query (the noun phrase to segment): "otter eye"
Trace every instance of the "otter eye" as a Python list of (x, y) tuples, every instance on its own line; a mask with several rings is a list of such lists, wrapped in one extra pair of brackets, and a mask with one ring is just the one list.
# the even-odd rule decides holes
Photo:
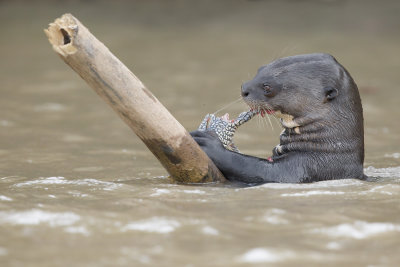
[(262, 85), (266, 96), (272, 96), (272, 89), (269, 84), (265, 83), (262, 84), (264, 85)]
[(263, 83), (263, 87), (265, 91), (271, 91), (271, 86), (270, 88), (269, 84), (265, 83)]

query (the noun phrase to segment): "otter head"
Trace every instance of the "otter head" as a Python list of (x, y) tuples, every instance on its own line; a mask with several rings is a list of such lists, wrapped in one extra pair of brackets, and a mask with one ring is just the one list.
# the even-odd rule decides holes
[(286, 146), (287, 151), (319, 151), (339, 153), (349, 152), (357, 156), (358, 161), (362, 163), (364, 158), (363, 118), (361, 101), (357, 86), (345, 68), (337, 62), (335, 58), (327, 54), (309, 54), (283, 58), (261, 67), (254, 78), (242, 85), (242, 96), (246, 103), (253, 109), (280, 117), (282, 125), (285, 129), (281, 136), (281, 145)]
[(362, 117), (361, 103), (357, 87), (350, 75), (331, 55), (325, 54), (308, 54), (283, 58), (276, 60), (269, 64), (261, 67), (256, 74), (255, 78), (243, 84), (241, 94), (246, 103), (252, 108), (271, 113), (284, 118), (282, 122), (284, 127), (289, 119), (304, 118), (312, 116), (315, 119), (332, 119), (333, 114), (338, 114), (344, 116), (351, 117), (355, 114)]

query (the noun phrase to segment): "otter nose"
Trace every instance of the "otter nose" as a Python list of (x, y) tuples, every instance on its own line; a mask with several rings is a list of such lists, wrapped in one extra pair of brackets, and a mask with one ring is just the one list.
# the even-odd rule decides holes
[(244, 83), (241, 88), (241, 96), (244, 98), (248, 97), (250, 93), (250, 91), (245, 85)]

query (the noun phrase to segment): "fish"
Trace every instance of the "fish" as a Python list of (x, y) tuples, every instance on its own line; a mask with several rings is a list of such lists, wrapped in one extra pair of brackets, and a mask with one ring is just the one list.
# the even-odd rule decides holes
[(245, 111), (239, 114), (239, 116), (235, 119), (231, 120), (228, 113), (224, 114), (225, 115), (219, 117), (214, 114), (207, 114), (204, 118), (200, 124), (198, 128), (199, 131), (214, 131), (222, 143), (225, 148), (232, 151), (240, 153), (239, 149), (237, 147), (233, 142), (233, 138), (238, 128), (245, 123), (249, 121), (256, 115), (260, 113), (259, 111), (252, 109), (251, 110)]

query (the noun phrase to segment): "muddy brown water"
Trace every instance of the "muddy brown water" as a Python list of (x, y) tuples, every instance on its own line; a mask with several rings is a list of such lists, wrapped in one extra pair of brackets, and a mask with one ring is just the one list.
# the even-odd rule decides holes
[[(143, 1), (121, 2), (69, 1), (65, 2), (15, 1), (0, 1), (0, 232), (0, 266), (326, 266), (398, 266), (400, 262), (400, 148), (399, 141), (400, 28), (399, 1), (344, 1)], [(187, 186), (171, 183), (164, 169), (142, 143), (105, 103), (71, 70), (53, 52), (42, 31), (48, 23), (67, 11), (73, 13), (133, 71), (188, 130), (196, 129), (205, 113), (212, 112), (239, 98), (240, 83), (253, 77), (258, 67), (278, 57), (311, 52), (327, 52), (332, 54), (350, 71), (360, 88), (364, 108), (366, 149), (365, 173), (376, 178), (373, 182), (342, 180), (300, 185), (292, 184), (269, 184), (248, 188)], [(266, 158), (278, 140), (281, 126), (272, 118), (273, 130), (267, 121), (254, 119), (239, 130), (235, 142), (243, 152)], [(243, 103), (237, 103), (224, 110), (235, 115), (247, 108)]]

